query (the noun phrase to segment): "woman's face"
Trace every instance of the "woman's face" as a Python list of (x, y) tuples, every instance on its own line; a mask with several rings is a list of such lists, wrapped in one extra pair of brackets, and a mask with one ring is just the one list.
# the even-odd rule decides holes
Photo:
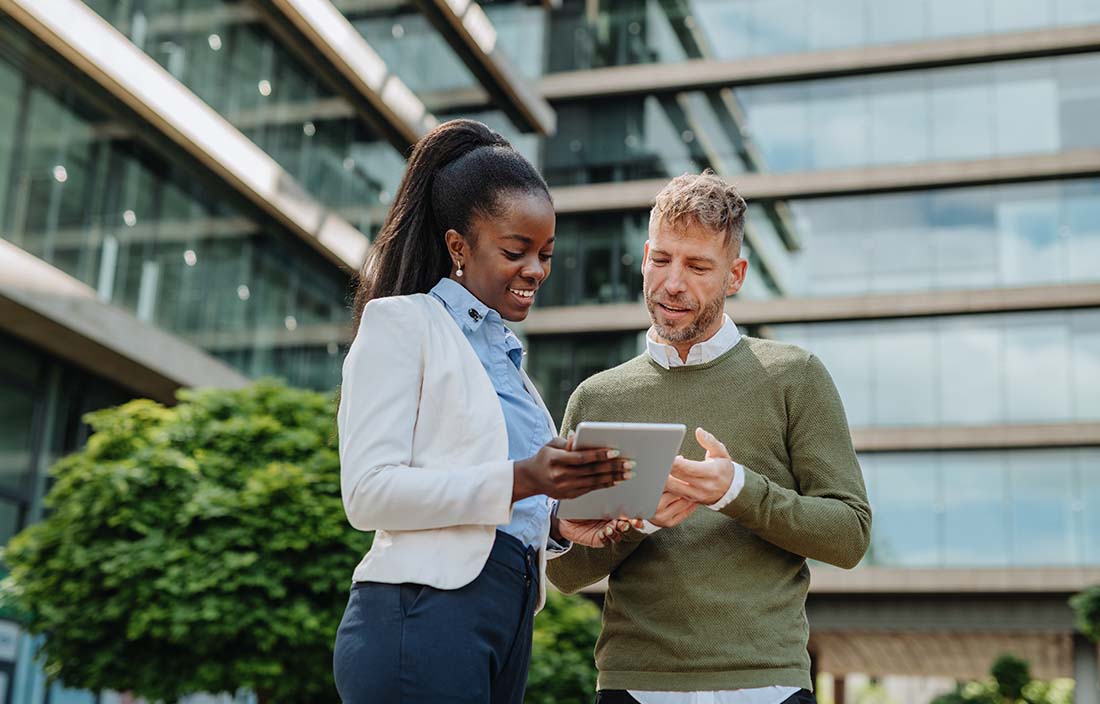
[[(465, 236), (452, 229), (447, 231), (446, 239), (453, 263), (451, 277), (463, 285), (485, 305), (495, 310), (507, 321), (516, 322), (526, 318), (535, 298), (536, 292), (549, 275), (554, 242), (555, 212), (549, 200), (542, 194), (516, 193), (503, 196), (498, 215), (492, 216), (475, 215), (471, 220), (469, 233)], [(461, 264), (463, 275), (459, 278), (455, 264)]]

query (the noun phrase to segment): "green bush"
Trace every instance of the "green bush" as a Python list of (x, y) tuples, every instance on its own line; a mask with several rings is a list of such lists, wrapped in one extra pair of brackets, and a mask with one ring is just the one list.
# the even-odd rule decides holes
[(534, 631), (531, 662), (525, 704), (588, 704), (594, 700), (596, 688), (596, 671), (593, 659), (593, 652), (601, 625), (599, 609), (591, 602), (579, 596), (568, 596), (552, 591), (547, 594), (547, 605), (536, 617)]
[[(252, 689), (267, 704), (318, 704), (338, 701), (331, 675), (332, 642), (347, 599), (350, 576), (371, 538), (348, 525), (341, 502), (333, 402), (323, 395), (264, 381), (240, 391), (180, 391), (179, 404), (171, 408), (143, 399), (86, 416), (94, 432), (84, 448), (51, 468), (54, 484), (47, 498), (49, 517), (13, 538), (4, 556), (11, 571), (2, 591), (5, 605), (20, 615), (28, 632), (46, 635), (41, 654), (47, 675), (79, 689), (131, 691), (152, 700), (173, 701), (188, 693)], [(534, 704), (590, 702), (596, 687), (592, 653), (600, 625), (598, 609), (587, 600), (551, 593), (547, 607), (537, 618), (528, 700)]]
[(1100, 586), (1093, 586), (1072, 597), (1069, 602), (1076, 615), (1076, 625), (1079, 631), (1093, 642), (1100, 640)]
[(22, 615), (27, 631), (47, 636), (42, 651), (46, 674), (79, 688), (129, 690), (153, 700), (173, 701), (189, 692), (252, 689), (266, 702), (318, 704), (338, 700), (331, 679), (331, 644), (347, 598), (351, 571), (369, 545), (370, 536), (350, 528), (343, 515), (331, 398), (263, 381), (241, 391), (180, 391), (179, 404), (171, 409), (144, 399), (86, 416), (94, 432), (83, 450), (60, 461), (51, 471), (55, 482), (47, 498), (49, 517), (13, 538), (4, 556), (12, 572), (4, 588), (6, 603)]
[(1072, 704), (1074, 685), (1072, 680), (1062, 679), (1050, 681), (1032, 680), (1027, 662), (1010, 654), (1002, 654), (992, 664), (989, 679), (958, 683), (955, 691), (934, 698), (931, 704), (1052, 704)]

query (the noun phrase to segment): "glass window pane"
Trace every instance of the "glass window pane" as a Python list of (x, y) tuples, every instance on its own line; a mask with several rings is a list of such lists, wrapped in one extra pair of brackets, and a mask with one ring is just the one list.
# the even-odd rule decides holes
[(992, 85), (993, 73), (991, 68), (985, 67), (967, 68), (928, 73), (930, 93), (932, 157), (936, 159), (953, 160), (993, 156), (992, 128), (995, 123)]
[(1009, 522), (1008, 483), (1002, 455), (998, 453), (942, 453), (940, 461), (943, 483), (944, 566), (1009, 566)]
[(941, 423), (967, 425), (995, 424), (1003, 420), (1004, 396), (1004, 377), (1000, 354), (1004, 344), (1002, 330), (995, 326), (978, 325), (972, 320), (952, 320), (944, 323), (937, 338), (939, 379), (939, 418)]
[(874, 377), (874, 420), (877, 425), (931, 424), (936, 422), (936, 383), (934, 339), (929, 326), (920, 324), (898, 324), (884, 323), (871, 342), (874, 357), (871, 361)]
[(927, 457), (912, 456), (901, 453), (884, 453), (865, 457), (860, 461), (868, 478), (869, 500), (875, 513), (875, 520), (869, 564), (912, 567), (935, 566), (941, 563), (936, 508), (938, 500), (937, 481), (939, 470)]
[(35, 407), (34, 398), (31, 393), (0, 382), (0, 486), (8, 490), (22, 493), (29, 490), (29, 476), (31, 471), (32, 431)]
[(1069, 262), (1068, 274), (1071, 281), (1092, 280), (1100, 270), (1100, 180), (1084, 180), (1065, 183), (1062, 191), (1065, 195), (1063, 210), (1065, 222), (1060, 234), (1068, 240), (1067, 254)]
[(1073, 529), (1073, 509), (1075, 492), (1072, 455), (1037, 451), (1017, 451), (1009, 454), (1009, 466), (1013, 508), (1011, 541), (1013, 565), (1074, 565), (1079, 559), (1078, 547)]
[(0, 547), (5, 546), (12, 537), (21, 530), (22, 526), (24, 510), (23, 505), (4, 499), (0, 499)]
[(993, 31), (999, 32), (1016, 31), (1027, 28), (1034, 28), (1046, 26), (1051, 22), (1051, 2), (1038, 2), (1034, 0), (996, 0), (990, 4)]
[(1005, 330), (1005, 362), (1007, 418), (1010, 422), (1056, 422), (1071, 418), (1070, 387), (1069, 329), (1062, 314), (1048, 314), (1044, 316), (1022, 316), (1006, 319), (1018, 325), (1026, 325), (1026, 332), (1013, 326)]
[(926, 78), (922, 73), (908, 76), (889, 76), (871, 77), (868, 82), (870, 148), (867, 164), (890, 164), (913, 163), (929, 159), (931, 151), (930, 140), (929, 95), (926, 89)]
[(1060, 147), (1059, 131), (1060, 95), (1058, 81), (1051, 71), (1049, 64), (1024, 62), (1006, 66), (994, 66), (993, 108), (996, 118), (994, 122), (993, 153), (1004, 155), (1037, 152), (1056, 152)]
[(1100, 554), (1100, 449), (1073, 449), (868, 453), (860, 456), (876, 523), (866, 564), (903, 567), (916, 565), (954, 567), (1018, 567), (1096, 565)]
[(930, 35), (945, 37), (987, 33), (989, 27), (987, 6), (989, 0), (928, 0)]
[(1083, 528), (1084, 560), (1087, 565), (1100, 564), (1100, 448), (1088, 448), (1073, 451), (1080, 480), (1080, 492), (1081, 500), (1072, 506)]
[(13, 379), (21, 384), (32, 385), (37, 384), (41, 367), (41, 357), (36, 354), (34, 349), (28, 346), (9, 338), (0, 338), (0, 384), (4, 383), (4, 378)]
[(1100, 310), (1090, 310), (1071, 313), (1072, 359), (1073, 415), (1076, 418), (1100, 418)]

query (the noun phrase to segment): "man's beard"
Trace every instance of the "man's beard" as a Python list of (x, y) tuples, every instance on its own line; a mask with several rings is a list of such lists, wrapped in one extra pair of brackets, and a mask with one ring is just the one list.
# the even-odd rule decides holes
[(703, 335), (710, 327), (724, 312), (725, 296), (722, 295), (706, 303), (691, 323), (681, 329), (675, 327), (662, 325), (658, 320), (656, 308), (659, 303), (680, 309), (699, 310), (699, 306), (688, 299), (674, 298), (654, 298), (648, 290), (644, 288), (644, 297), (650, 317), (656, 333), (661, 339), (674, 343), (681, 343), (695, 340)]

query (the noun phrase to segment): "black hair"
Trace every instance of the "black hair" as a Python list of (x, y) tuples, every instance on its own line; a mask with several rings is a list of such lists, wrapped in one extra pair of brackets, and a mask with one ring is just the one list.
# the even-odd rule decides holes
[(407, 167), (390, 210), (364, 264), (355, 287), (353, 316), (356, 329), (366, 303), (375, 298), (428, 292), (440, 279), (449, 275), (452, 263), (444, 238), (446, 231), (451, 228), (470, 238), (469, 224), (474, 215), (491, 216), (499, 213), (502, 195), (513, 192), (541, 194), (550, 199), (549, 187), (534, 166), (513, 148), (506, 139), (480, 122), (466, 119), (459, 119), (443, 123), (421, 138), (413, 148)]

